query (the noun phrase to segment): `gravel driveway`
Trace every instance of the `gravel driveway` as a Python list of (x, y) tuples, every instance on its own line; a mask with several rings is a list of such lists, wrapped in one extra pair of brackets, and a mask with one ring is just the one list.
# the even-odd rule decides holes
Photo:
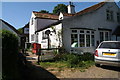
[[(120, 79), (119, 75), (120, 77), (120, 68), (116, 67), (104, 66), (100, 67), (92, 66), (91, 67), (82, 72), (80, 70), (76, 70), (75, 68), (75, 70), (65, 69), (61, 71), (59, 71), (56, 67), (56, 71), (54, 67), (53, 69), (54, 69), (53, 71), (52, 68), (49, 68), (47, 69), (46, 70), (56, 76), (57, 78), (61, 79), (65, 78), (63, 79), (68, 78), (79, 78), (77, 79), (82, 78), (119, 78)], [(36, 59), (32, 61), (32, 62), (36, 61)], [(40, 73), (38, 75), (42, 73), (40, 71)], [(50, 69), (52, 70), (50, 71), (49, 69)], [(30, 57), (32, 56), (27, 56)], [(32, 57), (34, 57), (33, 55)], [(37, 75), (36, 77), (38, 77)]]
[(85, 72), (81, 72), (80, 70), (73, 70), (65, 69), (65, 70), (60, 72), (50, 71), (52, 73), (55, 75), (56, 75), (57, 78), (120, 78), (119, 75), (120, 77), (120, 69), (116, 67), (105, 66), (99, 67), (93, 66), (85, 70)]

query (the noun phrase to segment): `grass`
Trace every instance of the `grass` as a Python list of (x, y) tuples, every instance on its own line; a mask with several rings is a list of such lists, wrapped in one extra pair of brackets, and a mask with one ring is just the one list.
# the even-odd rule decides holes
[[(77, 66), (76, 66), (73, 68), (70, 67), (70, 63), (69, 65), (68, 62), (64, 61), (59, 61), (55, 62), (42, 62), (40, 63), (41, 67), (43, 67), (47, 69), (48, 68), (57, 68), (59, 72), (62, 71), (64, 71), (64, 69), (70, 69), (74, 70), (72, 69), (76, 70), (80, 70), (80, 72), (85, 72), (85, 69), (87, 69), (92, 66), (94, 65), (94, 61), (87, 61), (83, 62), (84, 64), (84, 66), (79, 66), (81, 65)], [(56, 71), (56, 69), (51, 69), (48, 71)]]
[[(40, 62), (41, 67), (43, 67), (47, 69), (48, 68), (57, 68), (59, 72), (60, 71), (63, 71), (65, 69), (74, 69), (72, 68), (77, 69), (79, 69), (81, 73), (82, 72), (85, 72), (85, 69), (87, 69), (93, 65), (94, 65), (94, 62), (93, 55), (86, 53), (88, 54), (83, 55), (79, 55), (69, 54), (65, 54), (58, 56), (57, 55), (57, 59), (56, 57), (53, 61), (48, 61)], [(53, 69), (49, 71), (53, 71), (56, 69)]]

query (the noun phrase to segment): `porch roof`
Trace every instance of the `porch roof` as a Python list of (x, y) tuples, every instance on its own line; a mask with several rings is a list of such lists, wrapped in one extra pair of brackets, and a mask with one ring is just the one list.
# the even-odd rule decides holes
[(120, 36), (120, 25), (118, 26), (117, 27), (112, 34), (113, 35)]

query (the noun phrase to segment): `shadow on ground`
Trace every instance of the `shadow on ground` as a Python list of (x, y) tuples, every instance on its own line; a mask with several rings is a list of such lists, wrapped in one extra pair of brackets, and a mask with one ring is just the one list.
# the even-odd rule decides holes
[(110, 66), (102, 65), (101, 68), (111, 70), (120, 72), (120, 67)]
[(35, 65), (30, 62), (27, 62), (26, 66), (22, 72), (23, 74), (23, 78), (26, 80), (37, 80), (46, 79), (59, 80), (57, 77), (43, 68), (39, 66)]

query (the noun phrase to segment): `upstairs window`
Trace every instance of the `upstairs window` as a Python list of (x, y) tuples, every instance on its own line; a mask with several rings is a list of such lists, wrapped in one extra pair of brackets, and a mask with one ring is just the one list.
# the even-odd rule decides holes
[(113, 18), (113, 11), (107, 10), (106, 11), (106, 16), (107, 20), (111, 21), (115, 20)]
[(117, 22), (119, 22), (120, 24), (120, 13), (117, 13)]

